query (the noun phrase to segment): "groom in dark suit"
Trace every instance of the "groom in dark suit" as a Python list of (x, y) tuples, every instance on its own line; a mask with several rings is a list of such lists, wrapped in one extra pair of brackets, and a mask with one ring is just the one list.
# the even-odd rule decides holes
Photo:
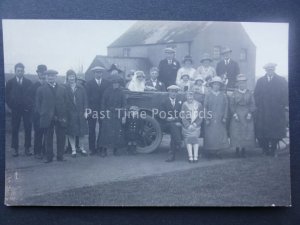
[(164, 101), (162, 103), (161, 108), (161, 112), (163, 112), (162, 116), (165, 123), (165, 126), (168, 132), (170, 132), (171, 138), (169, 154), (169, 156), (166, 162), (172, 162), (175, 160), (175, 156), (176, 152), (180, 150), (181, 144), (181, 120), (179, 114), (181, 110), (182, 102), (181, 100), (177, 98), (177, 94), (180, 88), (176, 85), (172, 85), (167, 88), (167, 89), (169, 93), (169, 97)]
[(21, 62), (15, 65), (15, 77), (9, 80), (6, 84), (5, 94), (6, 98), (6, 102), (8, 106), (11, 110), (12, 137), (11, 146), (14, 150), (13, 156), (16, 157), (19, 155), (19, 130), (22, 118), (23, 120), (25, 135), (25, 141), (24, 145), (25, 149), (25, 154), (29, 156), (31, 155), (30, 151), (31, 143), (31, 132), (32, 126), (31, 122), (32, 106), (30, 99), (29, 92), (30, 87), (32, 86), (32, 82), (28, 79), (24, 77), (24, 66)]
[[(105, 90), (110, 84), (110, 82), (102, 78), (105, 70), (106, 69), (100, 66), (96, 66), (91, 69), (94, 75), (93, 79), (87, 82), (86, 86), (88, 101), (88, 107), (93, 111), (91, 112), (95, 112), (99, 113), (101, 109), (101, 107), (102, 97)], [(98, 153), (97, 151), (98, 151), (96, 144), (96, 127), (97, 121), (99, 124), (99, 131), (100, 133), (101, 121), (97, 118), (93, 117), (94, 113), (90, 113), (92, 114), (88, 117), (89, 135), (89, 148), (91, 155), (94, 155)], [(106, 150), (104, 149), (100, 149), (100, 153), (102, 157), (106, 157)]]
[(163, 83), (157, 79), (158, 77), (158, 68), (156, 67), (152, 67), (150, 70), (150, 79), (146, 81), (145, 85), (151, 87), (155, 88), (155, 91), (163, 92), (167, 91), (166, 90), (164, 83)]
[(223, 60), (219, 61), (216, 67), (216, 71), (217, 75), (221, 77), (227, 85), (227, 88), (235, 88), (236, 84), (236, 80), (237, 76), (240, 72), (240, 69), (238, 63), (232, 59), (231, 58), (231, 54), (232, 50), (229, 48), (225, 48), (221, 53), (222, 57), (223, 55)]

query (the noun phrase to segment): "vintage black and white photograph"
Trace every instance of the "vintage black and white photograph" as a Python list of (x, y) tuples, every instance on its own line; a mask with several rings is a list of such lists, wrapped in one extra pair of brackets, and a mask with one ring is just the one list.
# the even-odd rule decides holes
[(11, 20), (2, 20), (5, 76), (5, 204), (9, 206), (223, 206), (291, 206), (288, 77), (288, 23), (199, 21), (113, 20)]

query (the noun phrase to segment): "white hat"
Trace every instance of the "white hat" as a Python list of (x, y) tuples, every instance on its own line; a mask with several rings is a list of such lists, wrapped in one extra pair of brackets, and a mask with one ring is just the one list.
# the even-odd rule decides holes
[(170, 90), (177, 90), (175, 91), (181, 90), (179, 89), (181, 88), (176, 85), (172, 85), (168, 87), (167, 88), (168, 92)]

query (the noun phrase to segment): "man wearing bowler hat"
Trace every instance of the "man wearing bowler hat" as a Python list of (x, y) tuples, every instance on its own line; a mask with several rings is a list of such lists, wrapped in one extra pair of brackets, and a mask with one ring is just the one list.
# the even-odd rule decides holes
[(66, 95), (66, 91), (64, 86), (57, 83), (56, 82), (58, 72), (54, 70), (49, 69), (44, 72), (47, 78), (47, 82), (45, 83), (37, 89), (36, 106), (40, 119), (40, 128), (45, 130), (45, 136), (46, 158), (46, 163), (49, 163), (53, 161), (54, 154), (53, 147), (53, 139), (54, 129), (56, 134), (57, 148), (57, 161), (64, 161), (63, 155), (64, 151), (65, 141), (65, 137), (67, 121), (67, 107), (66, 109), (67, 102)]
[(286, 137), (286, 121), (285, 112), (288, 107), (288, 86), (287, 82), (285, 78), (276, 74), (275, 72), (276, 64), (274, 63), (269, 63), (264, 66), (266, 73), (263, 77), (258, 79), (255, 89), (254, 94), (255, 101), (257, 109), (256, 120), (256, 136), (258, 139), (259, 143), (263, 150), (266, 155), (275, 156), (276, 154), (276, 150), (279, 140)]
[(221, 52), (221, 54), (223, 58), (221, 61), (219, 61), (216, 67), (216, 71), (217, 75), (221, 77), (225, 83), (228, 89), (229, 88), (235, 88), (237, 75), (240, 73), (240, 69), (238, 63), (232, 59), (231, 60), (231, 55), (232, 51), (230, 48), (226, 47)]
[[(105, 70), (106, 69), (100, 66), (96, 66), (91, 69), (91, 70), (94, 76), (93, 78), (86, 83), (86, 87), (88, 100), (88, 105), (89, 109), (93, 112), (89, 115), (88, 119), (89, 133), (89, 148), (91, 155), (94, 155), (98, 153), (98, 151), (96, 143), (96, 125), (98, 121), (99, 127), (99, 133), (100, 131), (101, 121), (96, 117), (98, 116), (94, 117), (93, 115), (98, 115), (101, 110), (102, 97), (105, 90), (109, 85), (110, 84), (107, 80), (103, 79), (103, 75)], [(100, 154), (102, 157), (106, 157), (106, 153), (105, 149), (98, 149), (100, 150)]]
[(158, 80), (163, 83), (164, 83), (166, 87), (177, 84), (176, 83), (177, 73), (180, 67), (180, 63), (175, 59), (175, 55), (176, 51), (172, 48), (166, 48), (164, 49), (165, 55), (165, 59), (161, 60), (159, 64), (159, 73)]
[(23, 121), (25, 136), (25, 140), (24, 144), (25, 150), (25, 155), (30, 157), (31, 153), (30, 151), (31, 143), (31, 132), (32, 126), (31, 121), (32, 105), (30, 99), (29, 92), (28, 92), (32, 84), (32, 82), (24, 76), (24, 65), (21, 63), (17, 63), (14, 68), (15, 70), (15, 76), (11, 79), (7, 81), (5, 90), (6, 102), (8, 106), (11, 110), (11, 114), (12, 134), (11, 146), (14, 151), (13, 156), (15, 157), (19, 156), (19, 130), (22, 119)]
[(36, 103), (36, 101), (37, 89), (41, 86), (46, 83), (46, 76), (45, 72), (47, 69), (46, 65), (41, 64), (37, 66), (37, 70), (36, 70), (38, 77), (38, 81), (37, 81), (31, 86), (30, 91), (30, 95), (33, 107), (33, 114), (32, 118), (33, 118), (34, 138), (34, 156), (39, 159), (41, 159), (43, 154), (45, 154), (45, 144), (44, 133), (44, 129), (41, 129), (39, 124), (40, 120), (39, 114), (37, 110)]

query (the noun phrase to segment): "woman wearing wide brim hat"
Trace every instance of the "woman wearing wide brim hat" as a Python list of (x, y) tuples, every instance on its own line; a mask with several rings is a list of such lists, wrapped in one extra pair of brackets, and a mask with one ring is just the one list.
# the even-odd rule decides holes
[(204, 53), (201, 58), (200, 61), (201, 65), (197, 68), (196, 73), (197, 75), (201, 75), (204, 79), (205, 81), (209, 81), (210, 80), (214, 77), (216, 76), (216, 72), (214, 68), (214, 67), (211, 66), (211, 64), (213, 61), (213, 60), (208, 53)]
[(178, 86), (181, 81), (182, 77), (182, 76), (187, 74), (189, 75), (191, 80), (193, 80), (196, 71), (193, 67), (193, 60), (191, 56), (187, 55), (188, 56), (185, 56), (183, 60), (183, 64), (181, 68), (179, 69), (177, 73), (176, 83)]
[(223, 85), (223, 80), (217, 76), (211, 79), (213, 80), (210, 83), (211, 89), (205, 97), (204, 106), (205, 110), (207, 113), (205, 120), (204, 146), (205, 154), (215, 153), (220, 150), (229, 148), (229, 144), (227, 130), (226, 126), (227, 122), (228, 110), (228, 97), (224, 92), (220, 90)]
[(193, 85), (193, 83), (190, 78), (190, 75), (188, 74), (183, 74), (181, 77), (181, 79), (178, 84), (179, 88), (180, 86), (181, 91), (190, 91)]
[(245, 153), (246, 149), (254, 149), (255, 145), (254, 127), (253, 114), (255, 110), (255, 105), (253, 93), (247, 89), (247, 77), (243, 74), (239, 74), (237, 77), (237, 89), (233, 93), (230, 98), (230, 110), (233, 116), (230, 122), (230, 128), (231, 146), (236, 149), (236, 157), (245, 157)]
[(221, 88), (224, 84), (224, 83), (221, 77), (217, 76), (213, 77), (209, 83), (209, 87), (210, 85), (212, 87), (213, 84), (218, 83), (220, 86)]

